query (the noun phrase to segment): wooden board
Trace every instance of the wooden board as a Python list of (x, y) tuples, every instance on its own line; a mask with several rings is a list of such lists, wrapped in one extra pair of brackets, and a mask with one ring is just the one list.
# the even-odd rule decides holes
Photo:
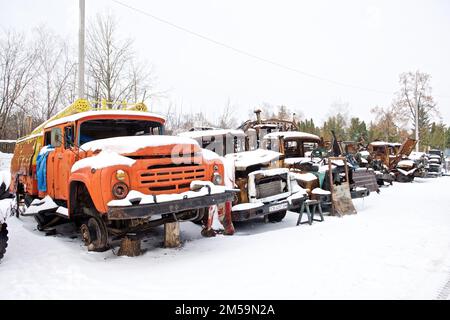
[[(332, 211), (333, 215), (342, 216), (348, 214), (356, 214), (357, 212), (353, 204), (350, 191), (347, 161), (345, 157), (332, 157), (328, 158), (330, 186), (331, 195), (332, 199)], [(332, 162), (335, 160), (340, 160), (344, 162), (345, 170), (345, 181), (338, 185), (333, 184), (332, 166)]]
[(363, 187), (367, 188), (371, 192), (379, 192), (379, 186), (377, 182), (375, 172), (371, 170), (358, 170), (360, 171), (355, 171), (353, 172), (353, 176), (354, 186), (357, 187)]
[(357, 212), (353, 204), (348, 183), (344, 183), (340, 185), (336, 185), (333, 187), (332, 198), (332, 202), (334, 209), (334, 213), (340, 216), (348, 214), (356, 214)]

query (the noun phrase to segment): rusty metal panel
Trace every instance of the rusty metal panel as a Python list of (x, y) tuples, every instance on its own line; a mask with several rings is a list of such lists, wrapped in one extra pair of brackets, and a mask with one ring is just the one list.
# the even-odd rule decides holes
[(357, 187), (364, 187), (368, 189), (372, 192), (379, 192), (379, 188), (374, 171), (370, 170), (358, 170), (360, 171), (355, 171), (353, 172), (353, 176), (354, 186)]
[(400, 155), (409, 156), (415, 147), (417, 142), (417, 140), (409, 138), (407, 138), (403, 143), (399, 150), (397, 154)]
[(391, 170), (395, 168), (400, 160), (404, 157), (408, 157), (415, 147), (417, 142), (417, 140), (409, 138), (407, 138), (403, 143), (394, 158), (390, 159), (389, 166)]

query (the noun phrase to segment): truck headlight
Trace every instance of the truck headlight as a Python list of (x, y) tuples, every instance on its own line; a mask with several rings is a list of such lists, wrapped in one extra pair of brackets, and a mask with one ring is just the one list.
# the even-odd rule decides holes
[(216, 185), (221, 185), (223, 180), (221, 175), (220, 174), (216, 172), (216, 174), (215, 172), (213, 176), (213, 180), (212, 182)]
[(117, 199), (124, 199), (127, 195), (129, 191), (129, 190), (128, 186), (124, 183), (123, 182), (119, 182), (113, 185), (112, 192), (113, 196)]
[(219, 169), (219, 167), (216, 163), (213, 167), (214, 172), (217, 172)]
[(126, 174), (124, 170), (120, 170), (120, 169), (116, 171), (116, 176), (117, 180), (122, 181), (124, 181), (126, 178)]

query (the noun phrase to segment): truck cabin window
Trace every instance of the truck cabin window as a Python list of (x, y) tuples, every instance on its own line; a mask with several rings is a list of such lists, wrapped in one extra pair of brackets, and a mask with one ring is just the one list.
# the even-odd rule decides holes
[(96, 119), (94, 120), (88, 120), (80, 124), (79, 144), (81, 145), (94, 140), (126, 136), (158, 135), (163, 135), (163, 125), (159, 122), (144, 120), (118, 119)]
[(62, 132), (61, 128), (57, 127), (51, 129), (50, 143), (52, 147), (60, 147), (62, 143)]

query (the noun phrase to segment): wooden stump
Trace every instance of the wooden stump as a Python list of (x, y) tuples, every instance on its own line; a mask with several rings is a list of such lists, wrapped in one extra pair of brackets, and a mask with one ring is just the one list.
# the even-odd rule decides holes
[(166, 223), (164, 226), (164, 246), (167, 248), (175, 248), (180, 246), (180, 231), (179, 222), (174, 222), (172, 223)]
[(127, 256), (131, 257), (138, 256), (141, 254), (141, 241), (126, 237), (121, 240), (120, 248), (118, 252), (119, 257), (120, 256)]

